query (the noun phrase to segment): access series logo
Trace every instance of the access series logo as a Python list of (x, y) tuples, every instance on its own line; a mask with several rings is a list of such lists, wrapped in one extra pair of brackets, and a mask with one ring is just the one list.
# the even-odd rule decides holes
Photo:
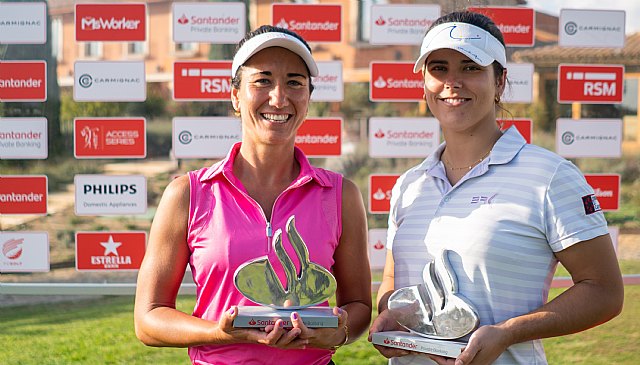
[(117, 3), (111, 3), (109, 4), (76, 4), (75, 11), (75, 19), (76, 41), (145, 41), (146, 37), (146, 4), (142, 3), (138, 4), (131, 3), (127, 4)]
[(144, 158), (146, 155), (146, 122), (144, 118), (76, 118), (74, 121), (74, 153), (76, 158)]

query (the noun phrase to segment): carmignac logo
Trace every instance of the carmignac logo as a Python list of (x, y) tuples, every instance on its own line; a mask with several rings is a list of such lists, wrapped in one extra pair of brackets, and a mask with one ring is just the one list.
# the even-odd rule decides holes
[(565, 31), (568, 35), (573, 35), (577, 33), (578, 27), (576, 23), (574, 22), (567, 22), (564, 27)]
[(566, 131), (568, 132), (564, 132), (562, 136), (562, 142), (567, 145), (568, 145), (572, 144), (575, 140), (575, 136), (572, 132)]
[(192, 134), (188, 131), (182, 131), (179, 133), (178, 140), (183, 144), (189, 144), (192, 140), (193, 139)]
[(87, 74), (84, 74), (79, 77), (79, 83), (83, 88), (87, 88), (91, 86), (92, 84), (92, 79), (91, 75)]

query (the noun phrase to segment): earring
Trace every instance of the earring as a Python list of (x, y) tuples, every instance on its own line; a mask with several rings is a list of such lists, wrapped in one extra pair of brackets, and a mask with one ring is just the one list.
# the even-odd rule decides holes
[(498, 95), (496, 95), (494, 99), (495, 103), (498, 104), (500, 103), (500, 96)]

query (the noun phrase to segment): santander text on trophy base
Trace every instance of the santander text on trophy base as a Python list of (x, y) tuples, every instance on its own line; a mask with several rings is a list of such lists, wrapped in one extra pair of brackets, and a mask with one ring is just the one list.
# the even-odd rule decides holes
[(452, 340), (460, 339), (475, 330), (479, 324), (479, 317), (473, 305), (463, 296), (458, 292), (457, 279), (449, 261), (449, 250), (444, 250), (435, 260), (428, 263), (425, 267), (423, 273), (423, 284), (398, 289), (388, 299), (388, 311), (396, 321), (410, 332), (397, 331), (389, 332), (381, 332), (374, 334), (372, 340), (374, 344), (449, 357), (456, 357), (466, 345), (466, 343)]
[(314, 328), (327, 327), (337, 328), (338, 324), (337, 318), (329, 307), (317, 307), (335, 293), (336, 287), (336, 280), (328, 270), (317, 264), (310, 262), (308, 248), (295, 226), (295, 216), (291, 216), (287, 221), (286, 226), (287, 237), (296, 254), (300, 267), (298, 272), (293, 261), (284, 249), (281, 228), (276, 231), (272, 240), (272, 247), (282, 265), (286, 278), (286, 287), (283, 286), (267, 256), (263, 256), (244, 263), (236, 271), (234, 275), (234, 283), (237, 289), (247, 298), (261, 306), (238, 306), (238, 315), (234, 321), (234, 327), (262, 328), (270, 324), (275, 324), (276, 319), (282, 319), (286, 327), (291, 327), (290, 316), (293, 311), (297, 312), (306, 326)]

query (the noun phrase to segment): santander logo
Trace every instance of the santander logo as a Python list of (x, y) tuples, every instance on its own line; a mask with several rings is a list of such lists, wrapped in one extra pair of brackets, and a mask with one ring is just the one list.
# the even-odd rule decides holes
[(410, 343), (402, 341), (390, 340), (389, 338), (385, 338), (383, 342), (387, 345), (393, 346), (395, 347), (411, 349), (416, 349), (417, 345), (413, 343)]
[(373, 248), (379, 250), (383, 249), (384, 248), (384, 244), (379, 240), (374, 244)]
[(257, 323), (253, 318), (247, 323), (252, 326), (256, 324)]
[(283, 18), (281, 18), (281, 20), (275, 25), (278, 27), (285, 29), (289, 29), (289, 26), (287, 21)]
[(379, 17), (381, 18), (378, 18), (375, 22), (376, 25), (380, 26), (384, 26), (386, 23), (386, 22), (382, 16)]
[(184, 14), (178, 19), (178, 23), (181, 24), (188, 24), (189, 22), (188, 18)]
[(5, 242), (2, 247), (2, 254), (10, 260), (15, 260), (22, 256), (24, 239), (11, 239)]
[(383, 138), (385, 137), (385, 133), (381, 130), (383, 129), (380, 129), (373, 135), (377, 138)]
[(382, 77), (381, 75), (374, 83), (374, 86), (377, 88), (382, 88), (386, 87), (387, 84)]

